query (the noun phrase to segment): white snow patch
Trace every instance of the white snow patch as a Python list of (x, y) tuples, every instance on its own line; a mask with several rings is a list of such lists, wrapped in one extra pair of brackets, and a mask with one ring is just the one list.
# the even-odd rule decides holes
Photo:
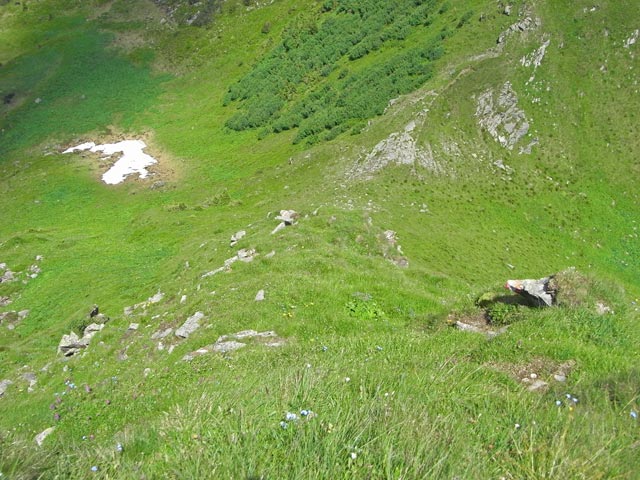
[(146, 178), (149, 173), (145, 168), (157, 163), (157, 160), (144, 152), (146, 145), (142, 140), (126, 140), (111, 144), (97, 145), (93, 142), (87, 142), (68, 149), (62, 153), (70, 153), (88, 150), (95, 153), (100, 152), (105, 153), (103, 158), (107, 158), (117, 153), (122, 154), (109, 170), (102, 175), (103, 182), (107, 184), (118, 184), (124, 181), (129, 175), (137, 173), (140, 178)]

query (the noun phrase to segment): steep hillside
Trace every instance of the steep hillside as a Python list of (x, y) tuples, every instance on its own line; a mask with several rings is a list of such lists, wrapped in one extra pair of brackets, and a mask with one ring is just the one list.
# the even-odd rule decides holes
[[(640, 13), (632, 2), (374, 0), (274, 1), (41, 0), (0, 4), (0, 452), (0, 477), (18, 478), (638, 478), (640, 338), (637, 327), (640, 269), (637, 114), (640, 110), (638, 71)], [(106, 154), (109, 144), (142, 139), (151, 163), (119, 184), (112, 168), (124, 153)], [(508, 279), (538, 279), (552, 274), (553, 307), (537, 308), (502, 287)]]

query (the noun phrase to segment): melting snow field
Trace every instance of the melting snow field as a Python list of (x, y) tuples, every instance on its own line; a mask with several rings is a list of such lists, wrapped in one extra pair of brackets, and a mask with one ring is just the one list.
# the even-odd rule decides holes
[(118, 184), (124, 181), (127, 176), (135, 173), (139, 174), (140, 178), (146, 178), (149, 173), (145, 168), (156, 163), (158, 161), (143, 151), (147, 144), (140, 140), (126, 140), (111, 144), (97, 145), (93, 142), (84, 143), (66, 150), (62, 153), (70, 153), (88, 150), (95, 153), (100, 152), (104, 153), (104, 159), (118, 153), (122, 153), (122, 155), (114, 164), (111, 168), (102, 175), (102, 180), (107, 184)]

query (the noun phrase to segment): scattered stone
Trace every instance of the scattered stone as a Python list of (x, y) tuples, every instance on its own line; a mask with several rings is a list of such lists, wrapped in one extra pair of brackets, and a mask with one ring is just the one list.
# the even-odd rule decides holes
[(284, 225), (290, 226), (296, 223), (297, 219), (299, 218), (299, 214), (293, 210), (281, 210), (279, 215), (274, 218), (282, 221), (286, 224)]
[(184, 304), (185, 303), (187, 299), (187, 295), (182, 295), (180, 300), (180, 304)]
[(93, 323), (85, 327), (84, 334), (81, 340), (79, 341), (88, 343), (95, 334), (99, 332), (103, 329), (105, 325), (97, 323)]
[(196, 357), (210, 353), (226, 353), (246, 347), (247, 343), (238, 341), (240, 340), (249, 341), (253, 340), (258, 342), (267, 347), (279, 347), (285, 345), (285, 341), (281, 338), (273, 331), (258, 332), (254, 330), (245, 330), (238, 333), (220, 336), (214, 344), (206, 346), (188, 354), (183, 357), (183, 361), (189, 361)]
[(536, 379), (527, 387), (528, 391), (532, 392), (543, 391), (547, 389), (548, 385), (548, 383), (542, 380), (538, 379)]
[(255, 249), (240, 249), (237, 254), (237, 258), (241, 261), (247, 263), (253, 261), (256, 255), (257, 254)]
[(37, 383), (37, 378), (35, 374), (35, 373), (30, 372), (22, 374), (22, 379), (28, 382), (29, 383), (28, 387), (28, 391), (29, 393), (33, 392), (34, 388)]
[(265, 258), (269, 259), (275, 256), (276, 253), (275, 250), (272, 250), (272, 251), (266, 254), (265, 257)]
[(238, 342), (234, 340), (229, 340), (231, 341), (218, 342), (212, 346), (211, 351), (218, 353), (225, 353), (243, 348), (247, 346), (245, 343)]
[(34, 439), (36, 443), (39, 447), (41, 447), (44, 441), (55, 429), (55, 427), (49, 427), (40, 433), (36, 435), (35, 439)]
[(630, 36), (630, 37), (625, 40), (623, 44), (623, 48), (628, 48), (633, 45), (636, 44), (637, 41), (640, 36), (640, 29), (636, 29)]
[(16, 276), (15, 278), (15, 273), (9, 269), (5, 267), (4, 271), (2, 275), (1, 277), (0, 275), (0, 283), (7, 283), (12, 282), (17, 280)]
[(131, 323), (128, 328), (128, 330), (135, 331), (139, 329), (139, 324), (137, 323)]
[(280, 231), (286, 227), (286, 226), (285, 222), (280, 222), (274, 229), (271, 233), (272, 235)]
[(196, 312), (195, 314), (188, 318), (182, 326), (176, 330), (175, 335), (182, 338), (186, 338), (200, 327), (199, 321), (204, 318), (204, 313), (200, 312)]
[[(408, 259), (403, 255), (402, 248), (398, 243), (397, 235), (395, 231), (391, 230), (387, 230), (379, 237), (383, 243), (383, 256), (397, 266), (401, 268), (406, 268), (410, 265)], [(393, 251), (394, 247), (397, 254)]]
[(615, 312), (608, 306), (601, 302), (597, 302), (596, 305), (596, 311), (599, 315), (612, 314)]
[(553, 377), (555, 381), (560, 382), (566, 382), (567, 377), (565, 375), (561, 374), (554, 374)]
[(478, 97), (477, 104), (476, 115), (479, 125), (486, 130), (497, 141), (504, 147), (511, 150), (520, 139), (526, 135), (529, 129), (529, 124), (523, 111), (517, 107), (518, 99), (516, 94), (512, 87), (511, 83), (507, 81), (498, 93), (491, 89), (486, 91)]
[(6, 296), (0, 296), (0, 307), (1, 307), (7, 306), (12, 303), (10, 297)]
[(104, 324), (92, 323), (86, 327), (82, 339), (73, 331), (67, 335), (63, 335), (58, 347), (58, 352), (63, 354), (65, 356), (73, 356), (81, 350), (87, 348), (92, 338), (100, 331), (104, 328)]
[(258, 291), (255, 297), (255, 301), (264, 301), (265, 297), (265, 291), (262, 289)]
[(173, 332), (173, 328), (167, 328), (166, 330), (162, 331), (158, 331), (153, 334), (152, 333), (151, 339), (154, 340), (166, 338), (168, 336)]
[(41, 261), (45, 258), (41, 255), (37, 255), (35, 258), (35, 261)]
[(242, 230), (235, 233), (235, 234), (231, 236), (230, 245), (232, 247), (236, 245), (240, 239), (241, 239), (246, 235), (246, 231)]
[(143, 376), (146, 378), (147, 377), (151, 374), (152, 371), (151, 368), (147, 368), (149, 367), (145, 368), (143, 372)]
[(239, 260), (246, 263), (253, 261), (257, 253), (255, 249), (241, 249), (235, 256), (225, 260), (224, 265), (212, 271), (210, 271), (202, 275), (201, 278), (206, 278), (217, 274), (224, 271), (230, 271), (232, 264)]
[(164, 293), (159, 290), (156, 294), (148, 298), (146, 301), (138, 303), (132, 306), (124, 307), (124, 315), (129, 316), (133, 314), (135, 310), (139, 309), (146, 310), (147, 307), (153, 304), (156, 304), (160, 302), (164, 299)]
[(80, 343), (80, 338), (75, 332), (71, 332), (67, 335), (63, 335), (58, 347), (58, 352), (62, 353), (66, 356), (71, 356), (77, 353), (81, 349), (86, 348), (87, 345)]
[(511, 5), (507, 5), (504, 7), (503, 14), (509, 16), (510, 16), (512, 12), (512, 7)]
[(1, 381), (0, 382), (0, 397), (2, 397), (7, 390), (10, 385), (14, 383), (11, 380), (5, 379)]
[(538, 307), (547, 306), (552, 306), (555, 301), (556, 291), (551, 287), (550, 282), (553, 278), (553, 276), (549, 276), (538, 280), (533, 280), (529, 279), (523, 280), (508, 280), (505, 286), (505, 288), (520, 295), (527, 300), (530, 305)]

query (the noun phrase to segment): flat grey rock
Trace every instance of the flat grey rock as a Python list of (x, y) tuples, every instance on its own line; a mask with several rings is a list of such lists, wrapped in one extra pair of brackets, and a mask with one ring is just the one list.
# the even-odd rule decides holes
[(187, 319), (181, 327), (176, 330), (175, 335), (182, 338), (187, 338), (200, 327), (199, 321), (204, 318), (204, 312), (197, 312)]

